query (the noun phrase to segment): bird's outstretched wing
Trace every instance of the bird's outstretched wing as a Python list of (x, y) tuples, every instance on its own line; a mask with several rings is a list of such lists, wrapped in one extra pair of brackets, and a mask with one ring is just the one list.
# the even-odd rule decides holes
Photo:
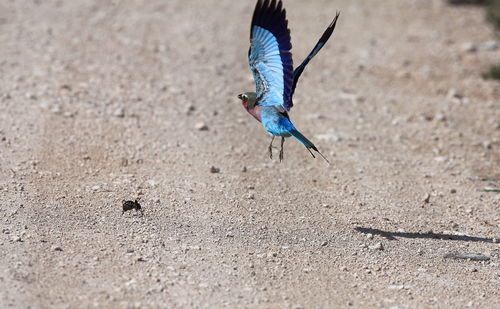
[(321, 49), (326, 43), (332, 34), (335, 28), (338, 18), (340, 14), (338, 11), (335, 17), (329, 26), (325, 31), (315, 46), (309, 54), (299, 66), (294, 69), (293, 76), (293, 81), (290, 99), (285, 107), (288, 111), (293, 105), (292, 96), (293, 96), (298, 80), (302, 73), (305, 68), (309, 62)]
[(293, 76), (293, 65), (291, 51), (292, 46), (288, 26), (285, 9), (283, 9), (281, 0), (258, 0), (252, 20), (250, 37), (249, 62), (256, 84), (258, 104), (265, 106), (271, 106), (282, 107), (288, 110), (288, 103), (291, 99)]

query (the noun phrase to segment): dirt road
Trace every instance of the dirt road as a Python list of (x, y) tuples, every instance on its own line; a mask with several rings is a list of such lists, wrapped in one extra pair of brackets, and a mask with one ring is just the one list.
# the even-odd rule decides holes
[[(489, 64), (500, 61), (500, 50), (487, 42), (495, 38), (479, 7), (450, 7), (438, 0), (286, 1), (296, 63), (303, 59), (338, 10), (342, 13), (333, 38), (308, 67), (297, 89), (291, 117), (298, 128), (315, 142), (332, 164), (311, 157), (297, 141), (286, 141), (284, 163), (267, 157), (269, 138), (260, 125), (244, 111), (235, 94), (255, 89), (246, 60), (249, 27), (254, 1), (67, 1), (0, 1), (0, 260), (0, 308), (345, 308), (500, 308), (500, 194), (488, 191), (500, 188), (500, 83), (479, 77)], [(139, 198), (146, 214), (121, 213), (121, 200)], [(468, 259), (452, 258), (466, 254), (478, 254)]]

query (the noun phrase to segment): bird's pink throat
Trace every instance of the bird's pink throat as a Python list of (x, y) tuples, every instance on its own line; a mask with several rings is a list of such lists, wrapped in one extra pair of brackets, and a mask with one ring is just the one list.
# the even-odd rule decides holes
[(243, 104), (245, 108), (254, 118), (260, 122), (261, 122), (261, 115), (260, 106), (256, 105), (252, 108), (249, 108), (247, 102), (246, 102)]

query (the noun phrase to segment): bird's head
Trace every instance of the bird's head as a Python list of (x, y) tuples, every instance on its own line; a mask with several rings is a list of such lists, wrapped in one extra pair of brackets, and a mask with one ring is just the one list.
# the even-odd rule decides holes
[(256, 104), (257, 96), (255, 92), (246, 92), (244, 93), (238, 94), (238, 98), (242, 101), (243, 106), (247, 109), (252, 109), (254, 108)]

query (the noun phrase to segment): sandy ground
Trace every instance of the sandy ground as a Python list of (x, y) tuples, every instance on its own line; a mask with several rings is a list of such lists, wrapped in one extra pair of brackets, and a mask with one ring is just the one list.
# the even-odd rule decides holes
[[(334, 37), (308, 67), (298, 87), (291, 116), (296, 126), (316, 143), (332, 164), (313, 158), (297, 141), (287, 140), (284, 163), (267, 157), (269, 138), (261, 126), (244, 111), (235, 94), (255, 89), (246, 60), (249, 24), (255, 1), (96, 1), (0, 1), (0, 219), (0, 308), (323, 308), (500, 308), (500, 194), (483, 189), (500, 187), (500, 83), (479, 77), (489, 64), (500, 61), (500, 51), (482, 43), (495, 38), (479, 7), (450, 7), (440, 0), (348, 0), (286, 1), (296, 64), (309, 52), (338, 9), (342, 12)], [(132, 212), (121, 215), (121, 200), (139, 198), (146, 214), (142, 217)], [(479, 254), (485, 261), (445, 258), (449, 254)], [(221, 170), (211, 174), (211, 166)]]

